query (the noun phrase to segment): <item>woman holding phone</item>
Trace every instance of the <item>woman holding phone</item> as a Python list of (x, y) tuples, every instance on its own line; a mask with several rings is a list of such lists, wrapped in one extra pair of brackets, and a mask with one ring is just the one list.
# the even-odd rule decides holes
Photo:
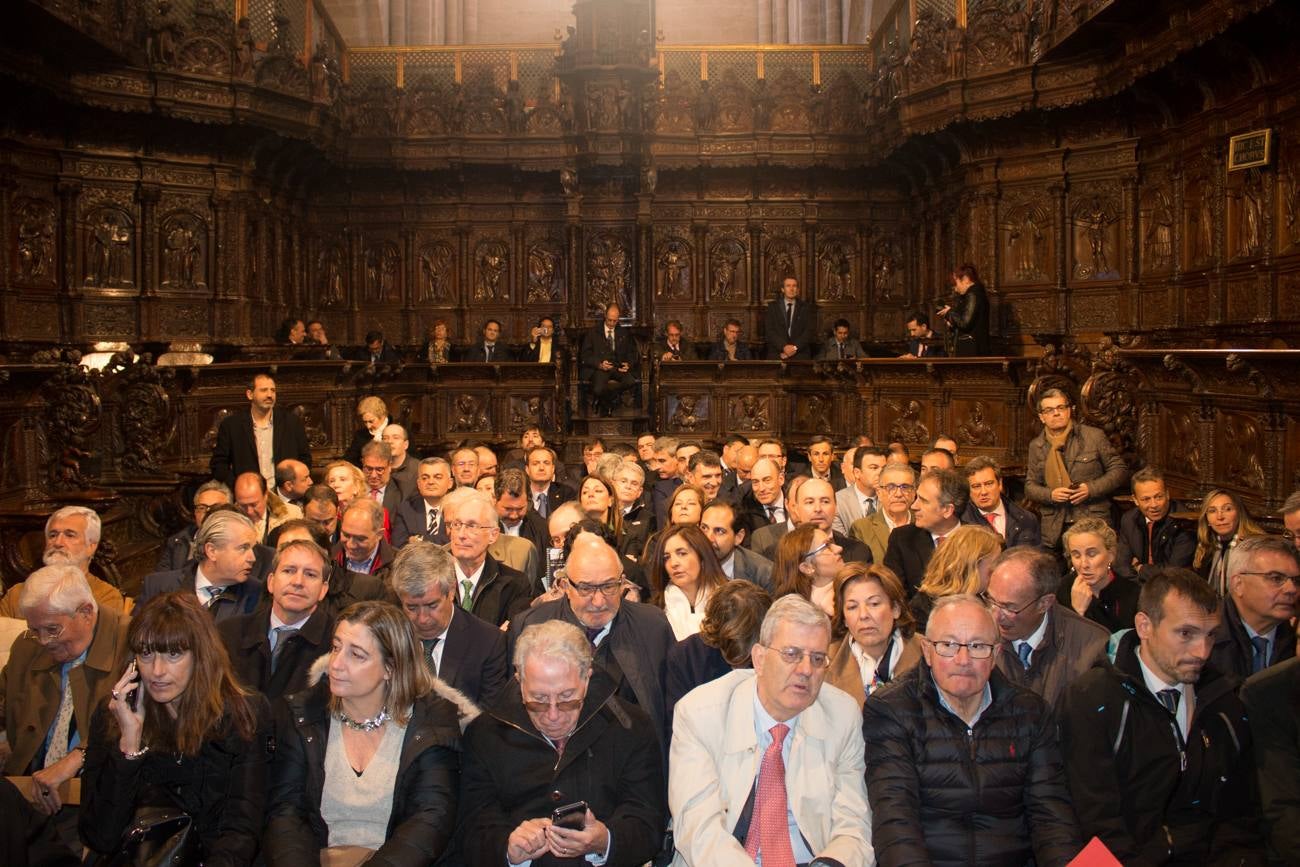
[(197, 846), (192, 863), (224, 867), (253, 864), (265, 814), (268, 750), (271, 730), (269, 705), (263, 696), (247, 691), (236, 682), (212, 618), (190, 591), (159, 595), (135, 611), (127, 636), (131, 660), (107, 701), (92, 717), (83, 775), (83, 796), (78, 831), (91, 851), (110, 857), (123, 851), (124, 835), (142, 807), (182, 809), (191, 819)]

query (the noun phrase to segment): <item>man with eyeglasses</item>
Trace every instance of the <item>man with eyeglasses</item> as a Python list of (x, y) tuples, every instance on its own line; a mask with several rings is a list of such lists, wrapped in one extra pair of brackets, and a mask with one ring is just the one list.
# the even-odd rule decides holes
[(358, 574), (379, 576), (384, 579), (395, 554), (394, 548), (384, 539), (384, 512), (380, 504), (368, 499), (358, 499), (350, 503), (340, 522), (340, 539), (331, 553), (332, 559), (339, 567)]
[(669, 797), (678, 867), (712, 867), (716, 865), (809, 865), (837, 867), (872, 864), (871, 813), (864, 784), (864, 745), (855, 701), (836, 687), (824, 684), (831, 636), (830, 621), (822, 611), (796, 593), (782, 597), (771, 606), (760, 628), (759, 641), (751, 650), (752, 669), (738, 669), (691, 691), (676, 704), (670, 756)]
[(392, 483), (392, 450), (387, 443), (373, 440), (364, 445), (361, 450), (361, 469), (367, 484), (366, 498), (378, 503), (392, 516), (404, 500), (399, 487)]
[(890, 534), (883, 562), (902, 580), (910, 595), (915, 593), (920, 584), (929, 561), (936, 549), (959, 524), (969, 499), (969, 487), (964, 477), (954, 470), (939, 470), (922, 476), (916, 488), (915, 498), (910, 508), (913, 516), (913, 524), (898, 527)]
[(637, 705), (651, 717), (657, 734), (664, 732), (663, 670), (668, 651), (675, 643), (675, 637), (662, 609), (648, 604), (628, 601), (623, 597), (629, 582), (625, 579), (623, 559), (614, 548), (593, 534), (578, 534), (566, 563), (561, 598), (542, 602), (514, 618), (510, 628), (510, 643), (512, 650), (520, 634), (527, 626), (552, 620), (561, 620), (581, 628), (594, 649), (594, 662), (614, 679), (618, 697)]
[(501, 627), (522, 611), (527, 609), (532, 595), (530, 582), (522, 572), (501, 562), (488, 551), (499, 536), (499, 521), (496, 509), (489, 496), (473, 488), (458, 488), (442, 500), (449, 538), (447, 549), (453, 558), (458, 601), (461, 607), (495, 626)]
[(1281, 511), (1284, 527), (1282, 538), (1300, 550), (1300, 491), (1295, 491), (1284, 501)]
[(454, 450), (450, 457), (450, 462), (454, 481), (457, 487), (473, 487), (478, 478), (478, 458), (477, 453), (473, 448), (465, 447)]
[(1228, 555), (1228, 595), (1222, 600), (1222, 627), (1217, 635), (1210, 662), (1219, 671), (1242, 680), (1268, 667), (1296, 656), (1296, 634), (1291, 622), (1297, 612), (1297, 602), (1300, 595), (1300, 558), (1294, 546), (1275, 536), (1256, 536), (1240, 540)]
[[(661, 847), (666, 819), (661, 749), (646, 712), (619, 694), (617, 681), (593, 661), (593, 651), (582, 630), (569, 623), (551, 620), (531, 625), (517, 636), (513, 658), (518, 688), (509, 688), (467, 727), (462, 742), (460, 815), (465, 819), (460, 830), (457, 863), (481, 865), (639, 865), (652, 860)], [(560, 822), (551, 821), (554, 811), (580, 803)]]
[(984, 600), (991, 608), (1001, 637), (1001, 648), (997, 663), (1000, 671), (1012, 682), (1032, 690), (1044, 698), (1053, 709), (1058, 708), (1069, 685), (1093, 667), (1107, 665), (1108, 630), (1063, 605), (1057, 605), (1056, 593), (1061, 583), (1061, 572), (1055, 556), (1033, 547), (1012, 547), (1003, 552), (993, 563)]
[(878, 864), (1067, 865), (1081, 850), (1082, 840), (1067, 786), (1054, 717), (1042, 697), (1007, 680), (994, 666), (999, 647), (998, 628), (989, 610), (975, 595), (961, 594), (936, 598), (922, 641), (923, 662), (865, 700), (862, 731), (867, 744), (866, 779), (872, 810), (872, 837)]
[(200, 485), (193, 495), (192, 506), (194, 519), (192, 523), (167, 539), (160, 551), (154, 571), (167, 571), (180, 568), (189, 560), (194, 537), (199, 527), (214, 506), (233, 502), (233, 496), (229, 488), (222, 481), (210, 480)]
[(1258, 795), (1253, 781), (1257, 763), (1271, 760), (1254, 749), (1253, 726), (1237, 693), (1238, 681), (1215, 667), (1210, 657), (1220, 620), (1219, 603), (1213, 588), (1191, 569), (1156, 566), (1148, 571), (1141, 593), (1134, 627), (1119, 640), (1113, 666), (1091, 670), (1071, 686), (1059, 717), (1070, 788), (1084, 837), (1098, 836), (1122, 864), (1271, 864), (1265, 857)]
[(866, 543), (873, 555), (873, 563), (883, 563), (890, 536), (896, 527), (910, 524), (912, 519), (911, 507), (916, 495), (916, 472), (909, 464), (893, 461), (885, 464), (874, 487), (879, 505), (872, 513), (851, 523), (849, 535)]
[(1028, 446), (1025, 495), (1040, 506), (1043, 545), (1058, 548), (1063, 531), (1071, 524), (1085, 517), (1095, 517), (1110, 522), (1110, 497), (1128, 480), (1129, 472), (1123, 460), (1114, 450), (1106, 434), (1100, 429), (1074, 421), (1072, 400), (1061, 388), (1046, 388), (1038, 397), (1037, 412), (1044, 429)]
[[(92, 712), (108, 695), (120, 674), (120, 661), (126, 653), (127, 616), (97, 602), (82, 570), (71, 564), (48, 565), (32, 573), (25, 582), (19, 612), (29, 629), (13, 643), (7, 664), (0, 672), (0, 702), (4, 739), (0, 741), (0, 765), (6, 775), (32, 775), (31, 789), (24, 793), (39, 812), (51, 816), (63, 807), (59, 787), (82, 771)], [(65, 837), (76, 841), (75, 819), (70, 815)]]

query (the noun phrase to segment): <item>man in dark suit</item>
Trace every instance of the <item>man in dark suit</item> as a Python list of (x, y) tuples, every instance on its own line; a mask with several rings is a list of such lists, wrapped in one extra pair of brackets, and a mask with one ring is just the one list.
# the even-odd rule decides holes
[(391, 537), (394, 548), (402, 548), (412, 537), (438, 544), (445, 544), (448, 540), (444, 519), (441, 508), (442, 498), (452, 489), (452, 471), (449, 463), (443, 458), (434, 457), (422, 460), (419, 465), (417, 480), (418, 493), (400, 504), (392, 521)]
[(253, 576), (256, 557), (257, 535), (251, 521), (234, 510), (223, 510), (208, 516), (195, 535), (195, 549), (199, 556), (178, 569), (146, 575), (136, 604), (142, 605), (156, 595), (176, 591), (193, 592), (218, 622), (238, 615), (252, 612), (262, 598), (263, 582)]
[(560, 348), (557, 340), (554, 320), (549, 316), (543, 316), (538, 319), (537, 324), (530, 331), (528, 344), (520, 351), (518, 361), (525, 362), (551, 364), (557, 363), (560, 358)]
[(549, 545), (549, 533), (545, 519), (529, 506), (527, 477), (522, 470), (510, 468), (497, 473), (494, 484), (495, 507), (500, 520), (500, 529), (503, 534), (522, 538), (532, 543), (539, 553), (545, 552)]
[(1210, 661), (1215, 668), (1240, 682), (1266, 668), (1296, 656), (1297, 640), (1291, 621), (1295, 617), (1300, 596), (1300, 555), (1293, 546), (1279, 537), (1263, 535), (1241, 539), (1228, 555), (1227, 580), (1228, 593), (1221, 603), (1222, 622), (1217, 631)]
[(409, 435), (402, 425), (391, 423), (385, 426), (381, 436), (382, 441), (389, 446), (392, 456), (390, 480), (396, 487), (402, 500), (415, 496), (418, 490), (418, 459), (409, 452)]
[(605, 416), (609, 416), (618, 404), (622, 392), (638, 388), (639, 353), (635, 340), (627, 328), (619, 325), (621, 310), (615, 302), (605, 308), (603, 322), (589, 330), (584, 337), (580, 353), (580, 375), (590, 389), (595, 407)]
[(531, 508), (545, 519), (561, 504), (575, 498), (576, 494), (573, 488), (555, 480), (556, 464), (556, 453), (547, 446), (539, 446), (528, 450), (526, 461), (526, 474), (529, 480), (529, 501)]
[(190, 559), (195, 534), (212, 507), (223, 504), (231, 504), (233, 498), (230, 490), (222, 481), (210, 480), (200, 485), (195, 491), (192, 502), (194, 522), (188, 526), (169, 537), (161, 548), (155, 571), (161, 572), (179, 569)]
[(1300, 715), (1296, 710), (1300, 705), (1300, 659), (1293, 658), (1252, 675), (1239, 692), (1245, 706), (1255, 747), (1257, 778), (1267, 838), (1276, 864), (1300, 864)]
[[(869, 547), (861, 541), (833, 529), (836, 510), (835, 492), (830, 483), (820, 479), (808, 479), (789, 492), (799, 523), (810, 523), (822, 530), (832, 534), (834, 544), (840, 547), (844, 563), (873, 563), (873, 556)], [(764, 552), (756, 547), (759, 554)], [(771, 550), (775, 553), (775, 544)]]
[(665, 715), (663, 693), (663, 670), (668, 651), (675, 643), (674, 635), (662, 610), (654, 606), (623, 600), (625, 585), (622, 559), (614, 549), (593, 534), (583, 534), (576, 539), (567, 562), (564, 598), (539, 604), (513, 619), (509, 632), (509, 652), (513, 653), (514, 643), (527, 625), (558, 619), (581, 627), (595, 647), (595, 662), (616, 681), (618, 696), (639, 705), (654, 721), (656, 732), (665, 733)]
[(1136, 508), (1125, 513), (1120, 521), (1117, 550), (1112, 568), (1119, 577), (1136, 579), (1145, 567), (1155, 565), (1191, 568), (1197, 543), (1194, 531), (1180, 525), (1170, 514), (1176, 509), (1169, 496), (1163, 475), (1159, 469), (1147, 467), (1132, 475), (1131, 484)]
[(453, 558), (453, 566), (460, 606), (488, 623), (499, 627), (527, 608), (532, 598), (531, 585), (523, 573), (500, 562), (488, 553), (488, 548), (498, 539), (499, 521), (494, 504), (489, 496), (472, 488), (461, 488), (449, 493), (443, 502), (450, 542), (447, 548)]
[(964, 477), (952, 470), (938, 470), (923, 477), (917, 487), (916, 498), (911, 507), (914, 518), (914, 524), (898, 526), (891, 532), (885, 556), (885, 564), (901, 578), (910, 596), (919, 588), (926, 567), (937, 545), (960, 524), (960, 515), (964, 512), (969, 501), (969, 487)]
[(747, 580), (770, 592), (774, 589), (771, 577), (772, 564), (771, 560), (741, 546), (747, 531), (735, 504), (720, 499), (703, 510), (700, 526), (712, 545), (725, 575), (731, 580)]
[(1006, 548), (1023, 546), (1036, 547), (1041, 546), (1041, 534), (1038, 518), (1004, 497), (1001, 469), (995, 460), (984, 456), (977, 456), (968, 462), (965, 468), (969, 488), (970, 500), (962, 516), (962, 522), (971, 524), (986, 523), (996, 532), (1003, 536)]
[(654, 441), (652, 457), (646, 462), (649, 471), (648, 484), (650, 492), (650, 501), (657, 527), (663, 527), (668, 525), (667, 505), (673, 493), (683, 482), (676, 453), (680, 443), (675, 437), (661, 436)]
[(366, 479), (367, 487), (364, 497), (378, 503), (389, 512), (390, 518), (397, 510), (403, 499), (397, 485), (391, 482), (392, 470), (392, 451), (387, 443), (372, 440), (363, 446), (361, 452), (361, 469)]
[(843, 490), (847, 485), (842, 469), (834, 459), (834, 448), (832, 440), (826, 435), (817, 435), (812, 438), (807, 452), (809, 460), (809, 468), (812, 478), (828, 481), (836, 492)]
[(483, 327), (480, 341), (470, 345), (466, 349), (463, 356), (463, 361), (486, 363), (512, 361), (513, 357), (505, 344), (497, 342), (501, 331), (500, 321), (489, 318)]
[(507, 657), (505, 632), (457, 606), (455, 569), (452, 556), (440, 546), (414, 539), (396, 556), (390, 576), (390, 585), (423, 645), (423, 656), (432, 673), (482, 707), (489, 706), (509, 680), (510, 669)]
[(340, 540), (331, 553), (333, 562), (341, 568), (363, 575), (385, 576), (395, 554), (394, 550), (384, 538), (383, 508), (371, 499), (357, 499), (352, 502), (345, 511), (340, 524)]
[(713, 344), (707, 358), (712, 361), (743, 361), (752, 360), (752, 354), (747, 344), (741, 341), (742, 331), (742, 326), (739, 320), (734, 318), (727, 320), (723, 327), (720, 339)]
[(667, 322), (665, 326), (664, 338), (655, 342), (651, 357), (660, 363), (694, 359), (694, 352), (685, 344), (683, 326), (679, 320), (673, 319)]
[(383, 332), (378, 330), (372, 330), (365, 335), (365, 347), (353, 355), (355, 359), (372, 365), (379, 364), (394, 364), (400, 362), (400, 355), (393, 347), (386, 342)]
[(236, 476), (245, 472), (257, 472), (274, 485), (276, 464), (285, 459), (292, 458), (310, 466), (312, 459), (305, 432), (300, 420), (288, 410), (276, 407), (276, 383), (269, 374), (261, 373), (255, 375), (245, 393), (250, 405), (247, 412), (241, 410), (230, 414), (220, 424), (209, 466), (211, 477), (232, 487)]
[(834, 323), (833, 330), (833, 339), (825, 344), (817, 356), (817, 360), (845, 360), (857, 358), (864, 358), (868, 355), (859, 340), (850, 336), (851, 325), (847, 319), (841, 318)]
[(266, 585), (271, 604), (259, 607), (255, 612), (230, 618), (218, 624), (218, 630), (230, 658), (232, 666), (241, 683), (264, 694), (271, 700), (300, 691), (306, 687), (312, 663), (329, 649), (334, 621), (322, 603), (329, 589), (330, 566), (327, 552), (310, 540), (288, 540), (277, 553)]
[(921, 311), (916, 311), (910, 315), (905, 325), (909, 336), (907, 353), (901, 358), (943, 357), (947, 354), (943, 345), (934, 335), (930, 327), (928, 315)]
[(816, 327), (816, 306), (800, 298), (800, 291), (797, 278), (787, 276), (782, 283), (781, 295), (768, 304), (765, 315), (765, 336), (768, 360), (808, 360), (813, 358), (813, 344)]

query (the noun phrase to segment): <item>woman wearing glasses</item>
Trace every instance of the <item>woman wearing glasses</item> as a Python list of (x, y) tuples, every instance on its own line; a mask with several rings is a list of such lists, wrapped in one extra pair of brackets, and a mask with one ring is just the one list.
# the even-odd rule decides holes
[(1064, 533), (1063, 542), (1072, 570), (1063, 581), (1057, 594), (1059, 603), (1069, 606), (1078, 614), (1101, 625), (1111, 633), (1133, 628), (1140, 588), (1136, 582), (1117, 576), (1113, 569), (1118, 544), (1116, 532), (1102, 520), (1087, 518), (1076, 523)]
[(945, 536), (944, 542), (934, 552), (927, 566), (917, 591), (909, 603), (919, 631), (924, 631), (935, 600), (941, 597), (959, 594), (979, 594), (986, 591), (992, 562), (1002, 550), (1002, 538), (985, 525), (962, 525)]
[(421, 646), (406, 615), (388, 603), (359, 602), (342, 611), (336, 624), (324, 677), (308, 690), (288, 698), (288, 711), (279, 721), (268, 821), (264, 838), (264, 854), (268, 866), (320, 864), (326, 867), (371, 863), (414, 867), (434, 862), (444, 853), (454, 831), (457, 805), (459, 731), (455, 706), (434, 692), (434, 680), (422, 658)]
[(836, 545), (831, 534), (811, 524), (803, 524), (781, 538), (777, 546), (772, 575), (775, 599), (790, 594), (798, 594), (811, 601), (831, 617), (835, 611), (834, 579), (844, 565), (840, 546)]
[(83, 796), (79, 827), (82, 839), (94, 853), (110, 854), (120, 852), (124, 835), (141, 807), (180, 809), (191, 817), (198, 847), (190, 863), (229, 866), (253, 864), (265, 813), (271, 716), (266, 698), (243, 688), (236, 681), (210, 613), (201, 607), (192, 591), (158, 595), (135, 612), (126, 639), (132, 658), (105, 705), (91, 719), (83, 776)]
[(835, 580), (836, 613), (833, 618), (831, 657), (826, 680), (849, 694), (861, 705), (867, 696), (876, 689), (915, 667), (921, 657), (920, 640), (915, 633), (915, 619), (908, 607), (903, 584), (888, 567), (849, 562), (842, 568)]
[(1204, 498), (1197, 525), (1197, 546), (1193, 561), (1193, 568), (1212, 585), (1220, 596), (1226, 595), (1228, 555), (1241, 539), (1264, 534), (1262, 530), (1236, 495), (1228, 491), (1215, 489)]
[(663, 608), (678, 642), (698, 632), (711, 595), (728, 580), (722, 570), (712, 546), (702, 531), (695, 525), (672, 526), (660, 536), (649, 559), (650, 580), (652, 592), (651, 603)]

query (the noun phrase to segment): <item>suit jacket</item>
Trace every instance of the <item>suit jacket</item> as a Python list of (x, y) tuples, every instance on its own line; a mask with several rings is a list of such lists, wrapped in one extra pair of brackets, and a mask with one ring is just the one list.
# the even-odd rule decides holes
[(391, 475), (390, 487), (396, 485), (402, 500), (418, 495), (418, 461), (409, 451), (403, 463), (400, 467), (393, 468)]
[(534, 545), (527, 539), (500, 533), (497, 539), (487, 549), (487, 554), (502, 564), (523, 574), (530, 587), (536, 586), (540, 579), (541, 569), (540, 554)]
[[(577, 493), (573, 487), (553, 479), (546, 492), (547, 502), (547, 514), (544, 521), (563, 503), (576, 499)], [(529, 510), (535, 512), (536, 496), (530, 487), (528, 491)]]
[(334, 619), (342, 611), (355, 602), (375, 600), (397, 604), (398, 600), (388, 587), (386, 567), (380, 573), (367, 575), (348, 570), (332, 562), (328, 567), (330, 571), (329, 586), (326, 597), (320, 604)]
[[(86, 578), (92, 594), (100, 607), (108, 607), (119, 613), (127, 613), (127, 599), (119, 588), (90, 573)], [(11, 586), (0, 599), (0, 618), (23, 619), (20, 606), (24, 583), (20, 582)]]
[[(1001, 502), (1005, 510), (1005, 547), (1023, 546), (1040, 547), (1042, 542), (1039, 518), (1004, 497)], [(962, 516), (962, 523), (989, 526), (987, 520), (974, 502), (969, 502)]]
[(630, 374), (638, 375), (640, 355), (635, 338), (625, 326), (618, 326), (614, 333), (614, 345), (612, 349), (606, 339), (603, 323), (598, 323), (585, 334), (581, 345), (579, 358), (581, 379), (588, 383), (599, 369), (600, 363), (604, 360), (610, 360), (616, 368), (625, 363), (629, 365)]
[[(253, 612), (263, 598), (264, 581), (256, 576), (257, 565), (244, 583), (232, 585), (232, 591), (209, 608), (218, 623), (230, 618)], [(197, 560), (190, 560), (180, 569), (146, 575), (142, 583), (142, 590), (137, 601), (137, 607), (144, 604), (156, 595), (177, 591), (196, 593), (196, 580)]]
[(1081, 617), (1068, 607), (1053, 604), (1047, 613), (1049, 621), (1042, 641), (1031, 656), (1029, 669), (1022, 666), (1012, 642), (1002, 641), (1001, 651), (997, 656), (997, 666), (1009, 680), (1038, 694), (1055, 710), (1060, 710), (1067, 690), (1074, 681), (1093, 667), (1109, 667), (1107, 649), (1110, 633), (1093, 621)]
[[(861, 358), (867, 358), (868, 354), (858, 339), (850, 338), (844, 342), (845, 355), (846, 359)], [(839, 360), (839, 343), (831, 338), (817, 354), (817, 360)]]
[[(1195, 533), (1168, 515), (1155, 524), (1152, 533), (1154, 564), (1191, 568), (1197, 543)], [(1132, 564), (1135, 558), (1141, 564), (1147, 564), (1147, 522), (1140, 510), (1135, 507), (1124, 514), (1119, 524), (1117, 550), (1113, 568), (1117, 575), (1131, 579), (1138, 578), (1139, 570)], [(1176, 504), (1170, 503), (1170, 512), (1176, 511)]]
[(782, 536), (789, 532), (791, 528), (788, 521), (782, 521), (772, 524), (764, 524), (758, 527), (747, 537), (750, 550), (769, 560), (774, 560), (776, 548)]
[[(914, 356), (929, 358), (946, 356), (946, 350), (941, 340), (933, 336), (925, 339), (909, 339), (907, 343), (908, 353)], [(921, 346), (925, 347), (923, 356), (921, 352)]]
[(271, 666), (272, 655), (269, 639), (271, 610), (268, 604), (251, 613), (230, 618), (218, 624), (218, 632), (231, 660), (232, 667), (241, 683), (272, 700), (301, 691), (309, 685), (309, 672), (313, 662), (329, 650), (333, 633), (333, 618), (324, 605), (319, 605), (298, 629), (281, 638), (282, 646), (274, 672)]
[(814, 304), (802, 298), (796, 299), (792, 327), (787, 327), (785, 311), (787, 302), (783, 296), (779, 296), (768, 304), (765, 313), (765, 337), (768, 360), (779, 360), (782, 349), (787, 343), (795, 345), (798, 350), (792, 360), (809, 360), (813, 358), (812, 348), (816, 327), (816, 308)]
[(622, 519), (622, 536), (619, 547), (620, 554), (639, 560), (648, 540), (655, 530), (656, 523), (652, 509), (647, 503), (643, 491), (643, 497)]
[[(1209, 661), (1210, 665), (1238, 683), (1251, 676), (1253, 669), (1254, 649), (1234, 599), (1228, 596), (1223, 600), (1221, 608), (1221, 627), (1218, 631)], [(1266, 667), (1294, 658), (1297, 654), (1297, 639), (1295, 629), (1285, 620), (1277, 626)]]
[[(43, 646), (29, 637), (21, 636), (12, 644), (8, 663), (0, 671), (0, 716), (12, 753), (2, 769), (7, 775), (25, 775), (34, 769), (29, 767), (42, 749), (47, 734), (56, 717), (61, 699), (61, 665), (55, 662)], [(69, 679), (72, 694), (75, 724), (83, 745), (88, 742), (93, 710), (107, 696), (120, 677), (129, 651), (126, 640), (129, 621), (125, 615), (110, 608), (100, 608), (97, 623), (83, 664), (70, 670)]]
[[(381, 504), (390, 516), (390, 520), (402, 503), (404, 498), (399, 487), (391, 481), (385, 488)], [(365, 495), (367, 499), (371, 496), (368, 490)]]
[(446, 544), (449, 539), (440, 506), (438, 530), (433, 534), (427, 534), (427, 511), (424, 499), (418, 494), (405, 500), (398, 506), (392, 521), (391, 537), (393, 548), (402, 548), (412, 537), (438, 544)]
[[(675, 867), (752, 867), (753, 863), (744, 850), (744, 839), (761, 759), (755, 727), (756, 680), (752, 668), (733, 672), (693, 690), (676, 704), (670, 757), (669, 806), (674, 819)], [(836, 687), (823, 684), (814, 703), (800, 714), (792, 734), (785, 777), (788, 805), (814, 856), (834, 859), (845, 865), (871, 864), (870, 814), (865, 785), (865, 752), (860, 715), (852, 699)]]
[[(861, 493), (855, 484), (850, 484), (836, 491), (836, 516), (833, 523), (833, 528), (842, 533), (850, 534), (854, 522), (864, 517), (861, 501)], [(880, 497), (876, 495), (876, 510), (880, 509)]]
[[(723, 340), (718, 340), (711, 345), (707, 358), (711, 361), (725, 361), (729, 360), (726, 347)], [(738, 340), (735, 351), (735, 360), (739, 361), (744, 360), (752, 360), (753, 356), (747, 344)]]
[[(648, 604), (622, 601), (608, 633), (596, 650), (597, 662), (621, 685), (619, 695), (630, 692), (634, 702), (651, 717), (657, 732), (665, 732), (665, 711), (663, 701), (663, 673), (668, 650), (677, 642), (662, 609)], [(523, 629), (532, 624), (555, 620), (562, 620), (582, 628), (566, 597), (534, 606), (511, 621), (508, 639), (508, 656), (513, 659), (515, 643)]]
[(1278, 864), (1300, 864), (1300, 661), (1293, 659), (1256, 673), (1244, 685), (1240, 694), (1250, 720), (1255, 749), (1255, 763), (1264, 819), (1272, 856)]
[[(480, 340), (465, 348), (461, 357), (461, 361), (484, 363), (488, 361), (486, 355), (487, 349), (484, 341)], [(514, 356), (509, 346), (503, 340), (497, 340), (493, 347), (492, 363), (514, 361)]]
[(934, 540), (929, 530), (923, 529), (913, 524), (896, 527), (889, 537), (884, 562), (902, 581), (909, 597), (916, 592), (923, 577), (925, 569), (935, 549)]
[(532, 596), (531, 585), (521, 572), (500, 563), (490, 554), (486, 554), (482, 572), (476, 585), (470, 611), (481, 619), (497, 627), (509, 621), (513, 622), (519, 613), (528, 609)]
[(1066, 525), (1086, 517), (1097, 517), (1110, 523), (1110, 497), (1128, 480), (1129, 472), (1122, 458), (1115, 453), (1105, 432), (1076, 422), (1063, 448), (1063, 461), (1073, 483), (1087, 483), (1090, 490), (1089, 499), (1078, 505), (1051, 502), (1051, 490), (1045, 483), (1045, 464), (1051, 448), (1042, 432), (1028, 446), (1025, 492), (1029, 499), (1040, 504), (1043, 544), (1055, 547)]
[(668, 505), (675, 490), (683, 484), (682, 478), (675, 477), (668, 479), (657, 479), (651, 489), (651, 501), (655, 518), (655, 528), (664, 528), (670, 523), (668, 515)]
[[(679, 341), (676, 356), (673, 360), (695, 360), (696, 354), (692, 345), (684, 339)], [(660, 361), (664, 353), (671, 351), (666, 340), (655, 340), (652, 347), (651, 359), (656, 362)]]
[(377, 357), (372, 354), (367, 346), (360, 346), (349, 353), (351, 359), (369, 364), (389, 364), (401, 362), (400, 353), (384, 340)]
[[(532, 543), (539, 556), (550, 546), (550, 535), (547, 520), (542, 518), (534, 509), (528, 509), (525, 513), (519, 528), (519, 537)], [(503, 524), (500, 531), (502, 536), (507, 535)]]
[[(209, 467), (211, 476), (233, 488), (234, 478), (245, 472), (260, 472), (260, 467), (250, 411), (246, 408), (229, 414), (220, 424)], [(276, 406), (272, 411), (272, 447), (273, 465), (290, 458), (298, 460), (310, 467), (313, 461), (304, 428), (298, 418), (286, 409)]]
[[(521, 348), (516, 359), (521, 362), (539, 363), (540, 353), (540, 343), (529, 343)], [(551, 357), (550, 363), (555, 364), (560, 363), (561, 356), (565, 354), (562, 346), (557, 337), (552, 336)]]
[(753, 551), (748, 550), (741, 546), (736, 546), (733, 550), (733, 580), (746, 580), (763, 588), (770, 593), (775, 589), (771, 575), (773, 564), (771, 560)]
[(883, 511), (879, 509), (871, 515), (854, 521), (850, 529), (850, 535), (864, 542), (871, 549), (873, 556), (873, 562), (888, 564), (886, 558), (889, 541), (892, 531), (885, 519)]
[(510, 679), (511, 669), (506, 653), (506, 636), (501, 630), (461, 609), (456, 609), (448, 625), (438, 673), (439, 678), (464, 694), (479, 707), (491, 706)]

